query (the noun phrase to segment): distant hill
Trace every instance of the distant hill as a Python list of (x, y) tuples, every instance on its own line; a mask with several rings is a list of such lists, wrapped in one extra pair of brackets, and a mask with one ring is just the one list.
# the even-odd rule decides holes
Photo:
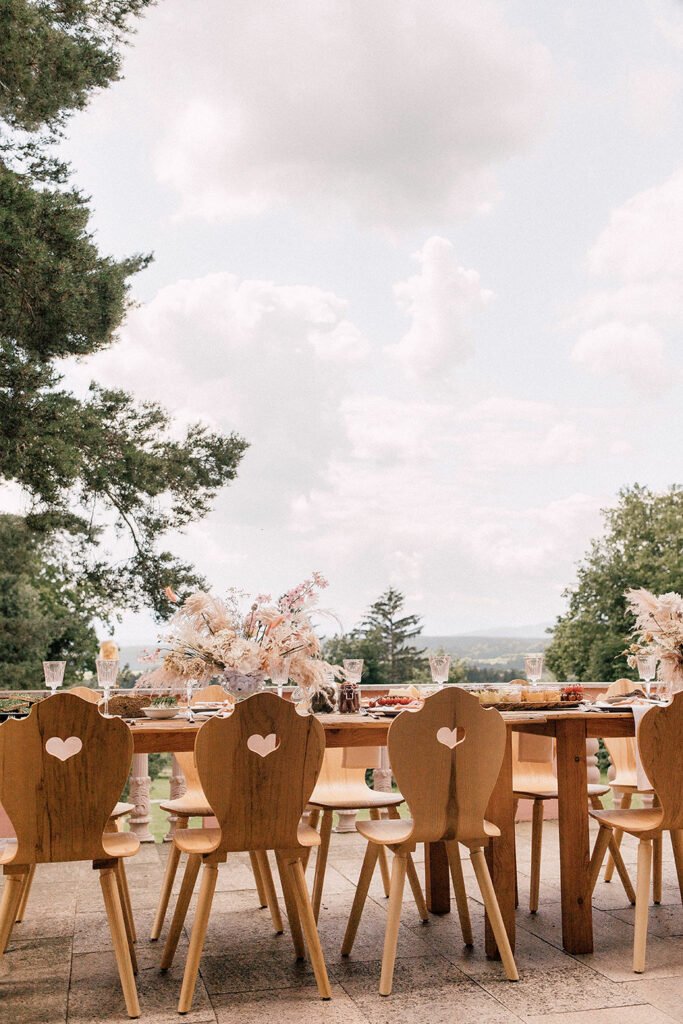
[(423, 636), (418, 638), (420, 645), (431, 651), (442, 649), (454, 658), (465, 660), (477, 666), (495, 666), (501, 669), (509, 668), (522, 671), (524, 664), (524, 657), (527, 653), (544, 651), (552, 638), (548, 635), (542, 636), (509, 637), (503, 636), (474, 634), (469, 636)]

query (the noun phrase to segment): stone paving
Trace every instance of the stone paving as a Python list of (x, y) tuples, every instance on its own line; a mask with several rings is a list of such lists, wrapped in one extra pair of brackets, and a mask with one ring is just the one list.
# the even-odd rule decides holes
[[(289, 934), (274, 936), (267, 910), (259, 910), (247, 857), (235, 857), (222, 866), (193, 1008), (185, 1018), (191, 1024), (260, 1024), (276, 1018), (279, 1024), (305, 1020), (315, 1024), (420, 1024), (510, 1024), (521, 1021), (533, 1024), (660, 1024), (683, 1020), (683, 909), (676, 884), (670, 847), (665, 847), (663, 905), (651, 908), (647, 973), (638, 977), (631, 972), (633, 912), (618, 881), (599, 883), (595, 896), (595, 954), (571, 957), (561, 950), (556, 822), (546, 823), (540, 911), (532, 917), (524, 907), (529, 881), (529, 825), (518, 825), (518, 853), (521, 906), (517, 918), (517, 962), (522, 980), (515, 984), (506, 981), (499, 963), (487, 961), (482, 949), (483, 911), (468, 862), (464, 864), (475, 936), (474, 950), (463, 948), (455, 912), (421, 925), (407, 892), (398, 950), (393, 996), (383, 999), (377, 992), (386, 907), (378, 877), (374, 882), (351, 959), (342, 960), (339, 950), (364, 847), (359, 835), (334, 835), (319, 928), (335, 995), (331, 1002), (320, 1002), (309, 965), (294, 962)], [(38, 869), (25, 922), (16, 927), (6, 955), (0, 962), (0, 1021), (4, 1024), (78, 1024), (126, 1019), (96, 874), (88, 865), (47, 865)], [(155, 1024), (178, 1021), (176, 1008), (188, 936), (182, 938), (174, 968), (163, 974), (158, 968), (162, 944), (147, 941), (168, 846), (148, 845), (127, 866), (138, 932), (139, 990), (143, 1021)], [(625, 859), (635, 881), (635, 845), (625, 840)]]

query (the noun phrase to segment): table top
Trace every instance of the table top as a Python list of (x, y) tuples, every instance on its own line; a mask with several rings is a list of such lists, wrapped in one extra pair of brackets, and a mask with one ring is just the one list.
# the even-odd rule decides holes
[[(584, 722), (587, 738), (634, 735), (634, 720), (630, 710), (622, 712), (589, 712), (574, 709), (566, 711), (503, 712), (502, 717), (513, 731), (528, 731), (554, 736), (564, 722)], [(195, 736), (203, 722), (192, 723), (182, 719), (155, 721), (140, 719), (130, 723), (133, 734), (136, 753), (169, 752), (173, 753), (193, 750)], [(392, 719), (378, 718), (356, 714), (324, 714), (317, 716), (325, 729), (327, 746), (384, 746)]]

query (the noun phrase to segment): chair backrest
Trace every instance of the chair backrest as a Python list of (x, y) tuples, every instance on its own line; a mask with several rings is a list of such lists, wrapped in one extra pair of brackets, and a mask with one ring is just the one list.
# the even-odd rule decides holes
[(459, 839), (479, 839), (485, 836), (483, 824), (486, 809), (500, 770), (506, 745), (506, 726), (498, 710), (484, 708), (475, 696), (458, 687), (448, 687), (428, 698), (419, 712), (403, 712), (392, 724), (388, 738), (389, 757), (397, 784), (408, 804), (415, 825), (410, 839), (417, 842)]
[(227, 690), (218, 684), (211, 684), (194, 693), (191, 702), (193, 704), (201, 702), (214, 702), (225, 701), (229, 699), (230, 695)]
[(64, 692), (77, 696), (92, 703), (98, 704), (103, 697), (103, 693), (94, 689), (84, 686), (76, 686)]
[(104, 859), (108, 856), (102, 845), (102, 834), (128, 777), (133, 753), (133, 739), (129, 728), (121, 719), (103, 717), (95, 705), (65, 691), (35, 704), (29, 716), (22, 720), (10, 720), (0, 725), (0, 800), (16, 832), (18, 844), (14, 860), (18, 864)]
[[(637, 773), (636, 742), (635, 737), (608, 738), (603, 741), (608, 751), (615, 773), (610, 782), (616, 786), (629, 786), (637, 787)], [(606, 692), (607, 697), (617, 696), (632, 692), (637, 684), (628, 679), (620, 679), (610, 683)]]
[(221, 851), (247, 851), (298, 848), (297, 828), (320, 771), (325, 747), (324, 729), (316, 717), (299, 715), (294, 704), (271, 693), (256, 693), (238, 704), (230, 717), (210, 719), (199, 731), (195, 745), (195, 758), (202, 787), (222, 830)]
[(525, 793), (553, 793), (557, 791), (557, 778), (555, 770), (553, 741), (551, 737), (539, 736), (533, 734), (516, 732), (512, 734), (513, 772), (513, 791)]
[(665, 830), (683, 830), (683, 691), (674, 695), (672, 703), (668, 706), (652, 708), (642, 719), (638, 732), (638, 745), (643, 766), (659, 800), (663, 814), (661, 827)]

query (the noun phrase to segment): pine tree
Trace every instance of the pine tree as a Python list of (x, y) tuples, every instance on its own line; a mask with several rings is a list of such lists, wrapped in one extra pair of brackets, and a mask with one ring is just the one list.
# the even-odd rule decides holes
[(379, 670), (388, 685), (400, 685), (410, 681), (413, 672), (420, 667), (424, 650), (411, 645), (409, 641), (421, 634), (422, 628), (420, 617), (416, 615), (400, 615), (405, 601), (404, 595), (390, 586), (370, 607), (367, 614), (360, 627), (359, 631), (364, 640), (374, 646), (378, 653)]
[[(202, 582), (192, 567), (157, 546), (166, 533), (205, 516), (217, 491), (233, 479), (247, 443), (237, 435), (222, 436), (197, 423), (180, 440), (167, 413), (156, 403), (136, 403), (127, 392), (92, 384), (87, 398), (79, 399), (61, 385), (60, 360), (88, 355), (113, 345), (130, 303), (130, 278), (150, 262), (144, 254), (116, 260), (99, 252), (89, 227), (90, 212), (86, 197), (68, 184), (69, 168), (51, 157), (53, 143), (61, 136), (70, 113), (85, 106), (92, 92), (120, 78), (121, 48), (129, 36), (131, 19), (142, 13), (152, 0), (4, 0), (0, 13), (0, 480), (17, 482), (31, 499), (26, 524), (43, 542), (69, 549), (71, 565), (96, 614), (106, 617), (116, 608), (150, 605), (162, 616), (171, 610), (161, 591), (166, 583), (181, 591)], [(105, 530), (127, 539), (127, 555), (114, 561), (99, 547)]]

